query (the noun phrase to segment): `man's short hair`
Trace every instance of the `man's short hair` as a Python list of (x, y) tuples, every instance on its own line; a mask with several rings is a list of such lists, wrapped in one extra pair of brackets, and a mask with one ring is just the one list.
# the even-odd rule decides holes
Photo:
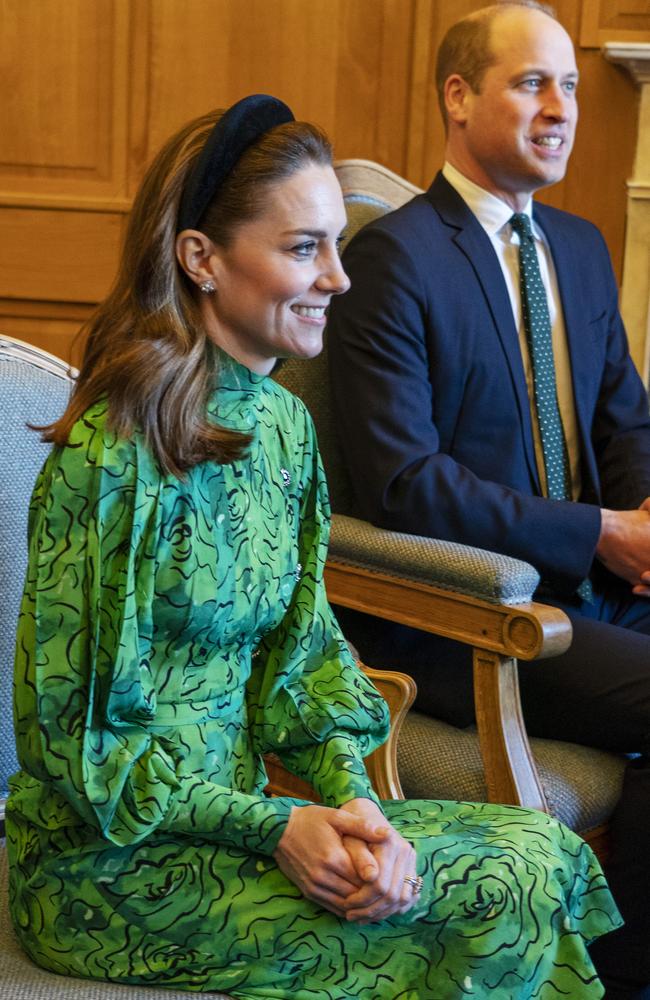
[(451, 26), (442, 40), (438, 51), (436, 65), (436, 85), (441, 113), (446, 127), (447, 123), (447, 114), (445, 105), (444, 86), (450, 75), (457, 74), (463, 78), (474, 93), (478, 93), (486, 70), (495, 62), (491, 44), (491, 33), (493, 21), (502, 13), (513, 8), (524, 8), (538, 10), (557, 21), (555, 10), (549, 5), (539, 0), (502, 0), (471, 14)]

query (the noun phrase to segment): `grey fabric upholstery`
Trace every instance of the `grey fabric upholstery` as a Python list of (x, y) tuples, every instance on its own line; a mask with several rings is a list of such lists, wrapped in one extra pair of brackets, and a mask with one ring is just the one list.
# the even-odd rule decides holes
[[(512, 604), (529, 602), (539, 580), (536, 570), (525, 562), (461, 545), (381, 530), (359, 519), (352, 489), (342, 461), (331, 414), (328, 363), (324, 352), (317, 360), (285, 362), (275, 377), (303, 400), (314, 418), (332, 497), (333, 516), (330, 555), (338, 561), (408, 579), (425, 580), (435, 585), (495, 603)], [(481, 801), (487, 798), (477, 734), (474, 729), (460, 730), (412, 711), (404, 722), (397, 751), (400, 778), (406, 797)], [(606, 822), (620, 793), (626, 757), (571, 744), (533, 738), (531, 746), (545, 793), (553, 813), (572, 828), (583, 832)], [(376, 217), (412, 198), (420, 189), (380, 165), (364, 160), (341, 161), (336, 167), (346, 203), (349, 236)]]
[[(26, 531), (28, 502), (36, 477), (49, 449), (25, 423), (46, 424), (58, 417), (65, 408), (71, 384), (67, 365), (47, 353), (10, 338), (0, 337), (0, 483), (0, 595), (0, 745), (0, 789), (6, 790), (8, 777), (17, 770), (12, 727), (12, 672), (16, 621), (26, 565)], [(13, 934), (8, 913), (8, 880), (6, 843), (0, 839), (0, 1000), (123, 1000), (177, 1000), (197, 993), (157, 988), (134, 987), (58, 976), (38, 968), (24, 955)], [(211, 993), (215, 1000), (228, 1000), (225, 994)]]
[(337, 513), (333, 519), (330, 552), (338, 560), (371, 570), (389, 571), (406, 579), (433, 581), (441, 588), (464, 593), (482, 600), (502, 604), (519, 604), (530, 601), (539, 581), (538, 573), (528, 563), (499, 554), (447, 541), (395, 532), (377, 528), (366, 522)]
[[(477, 734), (473, 727), (463, 730), (415, 712), (410, 712), (401, 731), (398, 752), (399, 775), (406, 798), (432, 798), (471, 801), (486, 801), (487, 794)], [(570, 743), (532, 737), (530, 743), (544, 792), (553, 815), (574, 830), (585, 832), (606, 822), (620, 796), (626, 757)]]
[(327, 351), (326, 347), (319, 357), (306, 362), (292, 360), (284, 361), (273, 376), (295, 395), (302, 399), (312, 415), (317, 430), (319, 446), (327, 476), (333, 510), (354, 514), (356, 510), (352, 486), (340, 456), (340, 448), (329, 416), (332, 408), (330, 396)]
[(8, 777), (17, 770), (11, 723), (11, 693), (15, 630), (26, 565), (26, 535), (29, 498), (37, 475), (49, 448), (26, 423), (45, 425), (60, 416), (66, 405), (71, 383), (66, 365), (44, 353), (15, 341), (0, 336), (0, 480), (2, 487), (0, 494), (0, 592), (2, 596), (2, 612), (0, 616), (0, 695), (2, 731), (0, 741), (0, 796), (6, 795)]

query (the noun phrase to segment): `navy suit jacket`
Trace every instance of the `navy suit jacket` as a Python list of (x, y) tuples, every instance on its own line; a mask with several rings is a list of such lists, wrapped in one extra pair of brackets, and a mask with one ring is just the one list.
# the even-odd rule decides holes
[(579, 502), (551, 501), (541, 496), (521, 349), (505, 282), (491, 241), (460, 196), (439, 173), (429, 191), (369, 225), (352, 240), (343, 257), (353, 288), (329, 307), (328, 338), (334, 405), (344, 454), (362, 515), (378, 526), (457, 541), (527, 559), (558, 592), (570, 592), (589, 572), (600, 529), (599, 507), (632, 509), (650, 494), (650, 426), (647, 395), (630, 357), (618, 307), (617, 289), (604, 240), (596, 228), (585, 220), (540, 204), (533, 211), (548, 240), (557, 273), (568, 341), (580, 442), (583, 491)]

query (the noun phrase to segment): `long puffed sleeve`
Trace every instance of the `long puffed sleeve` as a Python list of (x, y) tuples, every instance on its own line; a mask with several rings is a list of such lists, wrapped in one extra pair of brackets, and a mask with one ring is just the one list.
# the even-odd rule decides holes
[(275, 751), (291, 771), (310, 781), (327, 805), (337, 806), (357, 796), (375, 798), (362, 759), (387, 738), (389, 726), (387, 709), (383, 699), (355, 663), (327, 601), (323, 577), (329, 534), (329, 499), (311, 420), (300, 407), (293, 420), (303, 451), (295, 463), (302, 471), (298, 553), (297, 583), (287, 611), (278, 627), (264, 637), (255, 660), (250, 685), (256, 747), (260, 752)]
[[(164, 495), (174, 486), (162, 477), (142, 442), (119, 440), (105, 428), (105, 407), (99, 404), (75, 428), (68, 447), (53, 451), (37, 483), (30, 512), (30, 558), (17, 640), (15, 717), (21, 773), (14, 784), (13, 805), (44, 826), (53, 816), (73, 827), (81, 819), (115, 844), (135, 843), (159, 828), (212, 836), (233, 845), (270, 853), (281, 835), (293, 803), (286, 799), (267, 799), (251, 785), (252, 793), (217, 783), (194, 765), (178, 729), (158, 724), (157, 709), (165, 672), (183, 672), (178, 643), (168, 624), (161, 627), (159, 605), (173, 609), (178, 586), (163, 575), (183, 577), (185, 523), (181, 515), (163, 517)], [(162, 566), (173, 543), (175, 564), (171, 568)]]

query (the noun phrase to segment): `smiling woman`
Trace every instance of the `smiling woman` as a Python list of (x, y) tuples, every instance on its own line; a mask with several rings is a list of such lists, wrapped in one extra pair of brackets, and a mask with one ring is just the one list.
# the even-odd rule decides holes
[[(225, 245), (196, 230), (184, 230), (178, 238), (177, 252), (184, 270), (199, 286), (208, 281), (211, 289), (201, 303), (202, 316), (209, 336), (230, 355), (261, 375), (269, 373), (278, 357), (313, 357), (321, 351), (326, 309), (332, 296), (345, 291), (350, 286), (339, 259), (341, 236), (346, 220), (339, 184), (331, 166), (313, 163), (282, 181), (269, 186), (264, 213), (240, 225)], [(213, 232), (215, 228), (206, 223), (206, 231)]]
[[(84, 364), (67, 412), (46, 434), (56, 444), (38, 479), (31, 503), (29, 563), (17, 641), (15, 715), (19, 762), (7, 808), (12, 918), (23, 948), (40, 965), (56, 973), (209, 992), (223, 989), (240, 1000), (426, 1000), (467, 996), (601, 996), (585, 943), (617, 925), (618, 917), (601, 872), (587, 845), (545, 815), (495, 805), (377, 801), (362, 759), (388, 735), (387, 707), (355, 663), (326, 599), (323, 577), (328, 537), (328, 499), (311, 421), (300, 402), (266, 375), (277, 357), (314, 355), (320, 348), (327, 304), (348, 286), (337, 253), (345, 216), (327, 140), (316, 127), (297, 122), (281, 102), (259, 95), (188, 125), (159, 153), (136, 199), (118, 283), (91, 324)], [(264, 754), (272, 751), (316, 788), (324, 805), (265, 795)]]

